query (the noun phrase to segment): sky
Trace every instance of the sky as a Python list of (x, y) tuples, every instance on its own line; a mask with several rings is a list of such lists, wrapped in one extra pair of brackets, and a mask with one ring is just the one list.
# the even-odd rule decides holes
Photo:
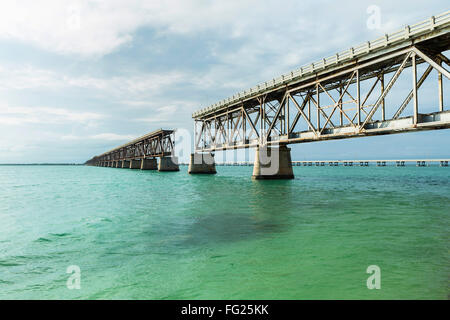
[[(193, 133), (193, 112), (250, 87), (337, 52), (448, 10), (448, 1), (271, 1), (242, 0), (238, 1), (177, 0), (94, 0), (17, 0), (0, 2), (0, 163), (81, 163), (129, 140), (159, 128), (176, 128)], [(386, 159), (423, 157), (428, 158), (449, 157), (450, 130), (435, 131), (291, 145), (293, 160), (336, 159)], [(374, 27), (368, 23), (374, 6), (379, 9), (379, 24)]]

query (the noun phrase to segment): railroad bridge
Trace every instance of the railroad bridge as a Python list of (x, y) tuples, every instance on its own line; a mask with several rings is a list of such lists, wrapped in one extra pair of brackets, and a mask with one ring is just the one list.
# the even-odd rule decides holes
[[(174, 156), (175, 134), (175, 130), (167, 130), (159, 129), (131, 141), (125, 144), (106, 152), (87, 161), (86, 165), (106, 167), (124, 168), (148, 170), (171, 171), (178, 171), (179, 169), (177, 158)], [(157, 158), (159, 158), (159, 165), (157, 159)]]
[[(194, 113), (195, 150), (191, 157), (189, 173), (216, 173), (213, 152), (242, 148), (256, 147), (253, 179), (294, 178), (288, 144), (418, 131), (450, 128), (450, 112), (445, 106), (443, 81), (450, 78), (448, 68), (450, 61), (444, 53), (450, 49), (450, 11), (396, 31), (304, 66), (298, 69), (239, 93)], [(435, 105), (421, 103), (419, 97), (426, 81), (435, 83), (434, 97)], [(409, 87), (406, 91), (399, 78), (406, 74), (410, 78)], [(420, 75), (418, 66), (425, 70)], [(430, 77), (433, 71), (438, 76)]]

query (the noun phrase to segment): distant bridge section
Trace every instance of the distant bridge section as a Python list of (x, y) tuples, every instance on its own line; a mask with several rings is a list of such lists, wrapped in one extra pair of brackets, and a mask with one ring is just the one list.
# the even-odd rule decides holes
[[(87, 165), (106, 167), (115, 167), (135, 169), (139, 169), (156, 170), (157, 168), (161, 171), (177, 171), (178, 167), (177, 160), (174, 156), (175, 138), (175, 130), (167, 130), (159, 129), (131, 141), (125, 144), (108, 151), (100, 155), (94, 157), (86, 162)], [(161, 158), (158, 167), (156, 158)]]
[[(222, 150), (253, 147), (270, 149), (274, 146), (280, 146), (280, 162), (285, 161), (289, 172), (290, 154), (288, 144), (425, 130), (450, 128), (450, 112), (445, 106), (443, 81), (450, 78), (448, 68), (450, 61), (444, 53), (450, 49), (450, 11), (449, 11), (397, 31), (304, 66), (294, 71), (251, 88), (194, 113), (195, 153), (206, 154)], [(426, 81), (434, 81), (436, 88), (433, 92), (420, 90)], [(429, 102), (431, 97), (436, 102), (432, 105), (420, 103), (421, 91)], [(399, 78), (408, 78), (408, 89)], [(433, 72), (438, 75), (433, 79), (429, 76)], [(254, 177), (265, 175), (254, 172)], [(417, 68), (424, 65), (422, 73)], [(293, 177), (291, 172), (283, 175)], [(255, 164), (259, 161), (257, 152)], [(270, 174), (273, 179), (278, 174)]]

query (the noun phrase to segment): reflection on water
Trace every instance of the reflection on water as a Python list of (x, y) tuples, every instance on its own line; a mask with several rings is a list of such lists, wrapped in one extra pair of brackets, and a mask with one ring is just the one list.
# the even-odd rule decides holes
[(252, 216), (233, 213), (218, 213), (214, 212), (200, 217), (194, 221), (194, 223), (188, 227), (186, 231), (187, 239), (185, 240), (186, 244), (195, 245), (214, 242), (222, 242), (226, 243), (236, 241), (243, 241), (254, 238), (263, 237), (275, 233), (280, 233), (284, 231), (286, 226), (278, 222), (278, 219), (262, 219)]

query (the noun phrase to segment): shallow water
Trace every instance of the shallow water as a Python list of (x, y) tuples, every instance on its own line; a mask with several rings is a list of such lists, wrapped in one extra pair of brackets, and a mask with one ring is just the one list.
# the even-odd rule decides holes
[[(0, 299), (321, 299), (429, 299), (448, 299), (449, 262), (450, 168), (430, 167), (294, 167), (296, 179), (287, 181), (251, 181), (252, 167), (217, 167), (218, 175), (188, 175), (184, 166), (179, 173), (76, 166), (0, 166)], [(369, 290), (366, 285), (368, 265), (378, 265), (381, 270), (381, 290)], [(65, 286), (69, 275), (65, 271), (72, 264), (81, 268), (81, 290), (70, 290)]]

